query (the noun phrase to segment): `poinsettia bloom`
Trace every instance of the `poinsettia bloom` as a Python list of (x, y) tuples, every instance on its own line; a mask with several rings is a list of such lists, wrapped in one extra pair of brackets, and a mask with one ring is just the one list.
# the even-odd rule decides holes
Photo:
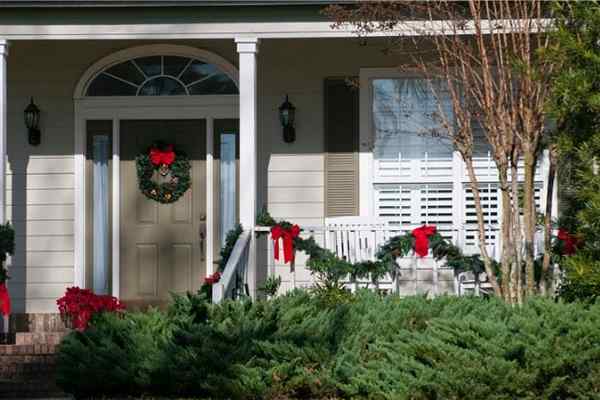
[(58, 309), (62, 317), (71, 321), (73, 328), (81, 331), (87, 328), (93, 315), (100, 312), (115, 312), (124, 310), (124, 307), (117, 298), (109, 295), (97, 295), (88, 289), (81, 289), (77, 287), (68, 288), (64, 296), (57, 300)]

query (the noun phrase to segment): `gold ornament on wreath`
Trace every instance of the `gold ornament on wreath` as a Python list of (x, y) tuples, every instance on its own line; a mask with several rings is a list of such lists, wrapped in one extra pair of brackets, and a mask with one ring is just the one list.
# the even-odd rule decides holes
[(140, 154), (136, 157), (136, 168), (137, 172), (139, 189), (145, 196), (151, 199), (164, 204), (172, 203), (178, 200), (191, 187), (191, 164), (185, 153), (176, 150), (173, 144), (166, 144), (161, 142), (157, 142), (151, 146), (147, 152)]

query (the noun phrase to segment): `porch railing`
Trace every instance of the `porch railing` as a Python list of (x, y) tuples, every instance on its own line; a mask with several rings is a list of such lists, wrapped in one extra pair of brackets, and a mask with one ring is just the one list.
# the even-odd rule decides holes
[(234, 299), (244, 295), (248, 295), (248, 288), (247, 284), (248, 280), (249, 251), (252, 240), (252, 232), (249, 230), (244, 230), (237, 240), (235, 244), (230, 257), (219, 281), (213, 285), (212, 292), (212, 299), (213, 303), (219, 303), (228, 297)]
[[(348, 281), (347, 286), (350, 291), (366, 287), (381, 291), (406, 295), (427, 293), (433, 296), (445, 293), (453, 293), (459, 295), (470, 293), (478, 294), (480, 290), (485, 291), (486, 285), (485, 273), (477, 280), (470, 274), (456, 274), (453, 269), (444, 266), (444, 262), (437, 262), (430, 256), (421, 259), (413, 255), (397, 259), (398, 268), (396, 276), (387, 276), (374, 283), (368, 279), (352, 282)], [(402, 226), (402, 228), (377, 221), (361, 222), (352, 222), (353, 218), (357, 221), (364, 218), (359, 217), (330, 218), (323, 226), (303, 226), (302, 231), (304, 236), (313, 236), (320, 244), (338, 256), (351, 262), (374, 260), (379, 249), (390, 237), (407, 233), (419, 225)], [(292, 288), (310, 286), (312, 282), (308, 271), (302, 269), (302, 257), (298, 257), (298, 265), (292, 268), (273, 259), (273, 240), (268, 240), (269, 274), (283, 276), (284, 288)], [(442, 235), (453, 243), (472, 254), (475, 249), (468, 245), (470, 236), (476, 227), (466, 226), (460, 228), (438, 227)], [(488, 227), (486, 231), (488, 253), (497, 258), (500, 254), (500, 238), (497, 227)], [(268, 231), (263, 227), (257, 227), (257, 231)]]

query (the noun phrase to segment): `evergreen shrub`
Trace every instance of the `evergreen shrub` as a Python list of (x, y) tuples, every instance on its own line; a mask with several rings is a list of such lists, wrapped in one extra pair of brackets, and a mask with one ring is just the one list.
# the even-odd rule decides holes
[(350, 301), (327, 306), (314, 292), (297, 291), (268, 301), (232, 301), (213, 306), (198, 296), (180, 297), (168, 313), (127, 313), (120, 319), (110, 315), (95, 319), (88, 331), (71, 333), (60, 347), (59, 382), (66, 391), (80, 396), (127, 395), (246, 399), (330, 399), (334, 398), (409, 399), (586, 399), (600, 396), (600, 304), (570, 303), (534, 298), (521, 307), (513, 307), (495, 299), (442, 297), (432, 300), (421, 297), (401, 298), (360, 291)]

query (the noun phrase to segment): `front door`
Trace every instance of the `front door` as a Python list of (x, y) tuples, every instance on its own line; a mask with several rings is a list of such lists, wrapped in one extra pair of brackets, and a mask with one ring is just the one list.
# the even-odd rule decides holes
[[(120, 263), (121, 299), (131, 306), (160, 305), (169, 300), (171, 292), (178, 293), (198, 290), (206, 273), (204, 240), (206, 233), (206, 120), (122, 120), (120, 124), (120, 152), (121, 156), (120, 175)], [(157, 141), (172, 144), (178, 149), (185, 151), (191, 162), (191, 187), (179, 200), (170, 204), (162, 204), (143, 196), (138, 187), (135, 158), (138, 154), (147, 152), (149, 147)]]

